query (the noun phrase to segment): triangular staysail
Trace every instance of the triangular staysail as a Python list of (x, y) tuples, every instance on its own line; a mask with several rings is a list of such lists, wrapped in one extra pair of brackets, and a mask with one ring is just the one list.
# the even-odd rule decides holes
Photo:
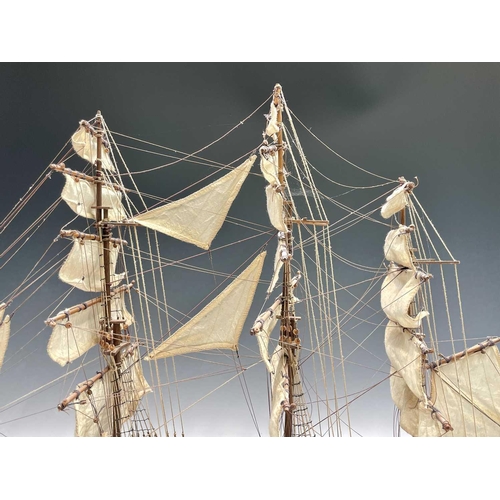
[(240, 275), (200, 312), (166, 340), (148, 354), (148, 359), (167, 357), (212, 349), (227, 349), (236, 350), (239, 338), (251, 305), (256, 288), (259, 281), (266, 253), (262, 251)]
[(256, 159), (254, 154), (241, 165), (219, 179), (196, 192), (184, 198), (156, 208), (134, 217), (134, 221), (141, 225), (197, 246), (207, 251), (212, 241), (221, 227), (233, 202)]

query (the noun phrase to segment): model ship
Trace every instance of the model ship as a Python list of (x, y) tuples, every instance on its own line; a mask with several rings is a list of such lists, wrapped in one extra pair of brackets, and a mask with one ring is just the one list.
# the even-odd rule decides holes
[[(279, 83), (271, 95), (261, 143), (237, 167), (222, 166), (228, 172), (182, 198), (148, 207), (146, 194), (138, 188), (139, 179), (129, 169), (100, 111), (91, 121), (82, 121), (62, 156), (49, 166), (50, 171), (65, 178), (61, 198), (73, 213), (74, 228), (66, 224), (50, 247), (68, 240), (70, 248), (61, 260), (48, 259), (48, 248), (19, 285), (6, 296), (0, 308), (0, 367), (8, 358), (9, 333), (15, 318), (12, 312), (30, 302), (32, 285), (40, 295), (39, 282), (49, 270), (68, 287), (57, 310), (44, 321), (48, 357), (63, 370), (83, 376), (74, 389), (53, 405), (54, 411), (75, 414), (75, 436), (155, 436), (190, 435), (184, 427), (183, 413), (196, 411), (197, 400), (182, 409), (181, 383), (197, 377), (202, 385), (206, 376), (188, 372), (182, 363), (221, 365), (229, 374), (229, 381), (245, 379), (246, 372), (260, 370), (268, 380), (257, 393), (242, 389), (248, 402), (257, 397), (267, 405), (267, 431), (258, 435), (281, 436), (354, 436), (358, 400), (370, 389), (349, 392), (353, 358), (366, 348), (366, 325), (376, 325), (379, 343), (384, 342), (377, 328), (385, 326), (388, 375), (384, 377), (398, 413), (397, 428), (413, 436), (500, 436), (500, 337), (491, 337), (467, 348), (465, 334), (456, 341), (464, 347), (443, 355), (442, 329), (437, 325), (433, 303), (445, 310), (450, 336), (453, 340), (444, 268), (449, 267), (458, 287), (457, 261), (452, 256), (442, 257), (432, 242), (425, 212), (414, 201), (416, 184), (403, 178), (382, 184), (390, 189), (380, 212), (380, 196), (374, 200), (376, 210), (353, 209), (337, 203), (348, 215), (334, 221), (324, 204), (332, 201), (316, 185), (313, 168), (304, 152)], [(236, 241), (241, 263), (229, 273), (215, 269), (192, 269), (213, 275), (216, 285), (206, 298), (187, 306), (189, 313), (174, 314), (167, 289), (168, 274), (174, 264), (190, 269), (184, 259), (170, 260), (162, 255), (163, 237), (172, 238), (199, 249), (211, 259), (217, 235), (226, 222), (238, 223), (266, 240), (256, 247), (253, 236)], [(378, 269), (356, 264), (335, 254), (334, 234), (364, 222), (389, 225), (384, 247), (385, 266)], [(262, 224), (251, 221), (253, 206), (248, 207), (249, 220), (230, 219), (230, 208), (258, 163), (264, 196), (254, 199), (266, 205), (268, 219)], [(369, 280), (353, 281), (341, 287), (335, 276), (337, 260), (372, 276)], [(0, 230), (5, 231), (48, 177), (42, 177), (4, 219)], [(12, 259), (24, 244), (22, 234), (1, 254)], [(0, 402), (0, 411), (32, 397), (35, 390), (10, 402)], [(255, 346), (246, 357), (242, 351), (242, 332)], [(436, 275), (443, 300), (432, 295)], [(78, 292), (83, 299), (71, 304), (67, 296)], [(175, 283), (174, 293), (182, 284), (196, 289), (196, 284)], [(89, 376), (89, 362), (99, 367)], [(69, 162), (87, 167), (70, 169)], [(39, 217), (25, 234), (42, 222)], [(368, 283), (362, 293), (351, 292)], [(200, 400), (214, 396), (211, 389)], [(231, 356), (232, 372), (226, 361)]]

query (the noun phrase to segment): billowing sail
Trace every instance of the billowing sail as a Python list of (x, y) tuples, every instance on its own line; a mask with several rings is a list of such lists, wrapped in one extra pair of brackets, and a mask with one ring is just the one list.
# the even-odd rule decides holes
[(254, 154), (242, 164), (226, 175), (196, 192), (184, 198), (151, 210), (143, 214), (135, 216), (134, 220), (144, 226), (197, 246), (203, 249), (208, 250), (212, 241), (221, 227), (233, 202), (256, 159)]
[[(479, 352), (469, 354), (455, 361), (442, 365), (431, 372), (432, 380), (430, 399), (435, 407), (439, 409), (444, 416), (450, 423), (454, 430), (443, 435), (453, 437), (466, 437), (470, 436), (487, 437), (500, 437), (500, 352), (496, 346), (490, 346)], [(443, 434), (441, 427), (435, 420), (428, 419), (420, 423), (420, 435), (433, 436), (438, 436)]]
[[(412, 436), (421, 437), (500, 437), (500, 386), (498, 382), (500, 377), (500, 354), (496, 346), (488, 346), (483, 351), (473, 353), (451, 362), (431, 371), (431, 381), (430, 408), (425, 408), (402, 378), (391, 377), (391, 391), (395, 402), (401, 411), (401, 427)], [(432, 407), (436, 408), (450, 424), (453, 430), (445, 432), (441, 424), (433, 415)]]
[(431, 276), (421, 272), (415, 272), (411, 270), (399, 267), (395, 265), (391, 265), (382, 285), (381, 294), (381, 305), (384, 312), (389, 319), (397, 323), (402, 327), (415, 329), (420, 327), (422, 319), (430, 314), (426, 311), (420, 311), (415, 317), (409, 316), (409, 311), (410, 305), (418, 291), (421, 283)]
[[(101, 281), (100, 242), (93, 240), (86, 240), (74, 239), (73, 246), (67, 258), (59, 272), (59, 278), (64, 282), (85, 291), (92, 292), (100, 292), (102, 288)], [(124, 277), (126, 273), (115, 274), (115, 270), (119, 252), (119, 248), (111, 246), (110, 251), (110, 264), (111, 280), (112, 286), (116, 286)]]
[(120, 403), (115, 406), (120, 413), (119, 420), (122, 426), (131, 418), (136, 411), (142, 397), (147, 393), (151, 392), (151, 388), (144, 377), (136, 350), (135, 355), (126, 357), (122, 362), (121, 375), (114, 388), (112, 380), (116, 375), (111, 370), (104, 374), (103, 378), (97, 380), (92, 387), (91, 394), (82, 394), (79, 399), (86, 400), (86, 404), (79, 405), (75, 413), (76, 418), (75, 437), (90, 437), (111, 436), (113, 432), (113, 407), (115, 402), (114, 393), (119, 392)]
[(284, 349), (278, 345), (275, 350), (271, 358), (272, 371), (271, 372), (271, 391), (272, 395), (269, 428), (269, 433), (270, 437), (279, 437), (280, 433), (280, 419), (285, 407), (289, 401), (289, 390), (288, 367), (284, 353)]
[[(89, 219), (95, 219), (95, 209), (91, 207), (96, 206), (96, 193), (95, 186), (86, 180), (82, 179), (77, 179), (67, 174), (63, 174), (66, 180), (65, 185), (61, 194), (62, 198), (76, 214)], [(118, 221), (127, 218), (121, 201), (122, 193), (103, 184), (102, 189), (102, 206), (109, 207), (108, 216), (109, 220), (114, 221)]]
[[(82, 355), (92, 347), (100, 342), (101, 335), (100, 319), (102, 316), (102, 305), (100, 301), (95, 304), (88, 307), (79, 312), (67, 317), (64, 321), (58, 322), (54, 327), (47, 348), (48, 353), (52, 360), (63, 366), (73, 361)], [(118, 293), (111, 298), (111, 320), (125, 319), (125, 327), (129, 326), (133, 323), (133, 319), (131, 315), (127, 310), (124, 303), (124, 297), (122, 293)]]
[(413, 182), (407, 182), (402, 178), (403, 183), (397, 188), (393, 192), (386, 200), (386, 203), (382, 206), (381, 210), (381, 214), (383, 218), (388, 218), (404, 209), (408, 205), (408, 201), (409, 193), (415, 186)]
[(414, 230), (414, 226), (409, 227), (402, 225), (397, 229), (389, 231), (386, 237), (384, 247), (384, 254), (387, 261), (392, 261), (401, 266), (412, 269), (416, 269), (415, 268), (410, 247), (410, 242), (409, 233)]
[[(79, 129), (72, 136), (71, 140), (73, 148), (78, 155), (92, 164), (94, 164), (97, 158), (97, 140), (84, 125), (80, 125)], [(102, 168), (115, 172), (115, 168), (112, 162), (107, 148), (103, 147), (102, 154)]]
[(408, 433), (413, 436), (417, 435), (420, 415), (431, 414), (427, 406), (427, 397), (424, 390), (423, 355), (418, 343), (413, 335), (394, 322), (390, 321), (385, 329), (385, 346), (388, 357), (391, 363), (391, 372), (390, 385), (392, 399), (401, 412), (400, 426)]
[(1, 368), (7, 348), (10, 334), (10, 317), (8, 314), (4, 319), (5, 309), (5, 304), (0, 304), (0, 311), (0, 368)]
[(270, 221), (273, 226), (279, 231), (287, 232), (287, 227), (284, 220), (284, 202), (283, 197), (280, 192), (276, 190), (273, 186), (269, 185), (265, 189), (266, 193), (267, 205), (267, 209)]
[(253, 261), (238, 277), (201, 311), (183, 326), (178, 331), (149, 353), (147, 359), (167, 357), (212, 349), (227, 349), (236, 350), (239, 338), (251, 305), (260, 276), (266, 252), (262, 252)]

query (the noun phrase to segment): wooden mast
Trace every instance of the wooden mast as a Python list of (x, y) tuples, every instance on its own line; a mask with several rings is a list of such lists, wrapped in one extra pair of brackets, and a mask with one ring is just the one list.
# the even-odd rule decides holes
[[(289, 400), (285, 412), (284, 437), (291, 437), (293, 434), (293, 410), (294, 406), (293, 395), (294, 378), (293, 375), (293, 366), (296, 362), (296, 346), (299, 342), (294, 311), (294, 306), (291, 294), (291, 257), (284, 261), (283, 270), (282, 300), (281, 314), (280, 337), (280, 344), (285, 351), (288, 380), (288, 386)], [(289, 256), (292, 256), (292, 206), (291, 201), (286, 199), (284, 167), (284, 150), (282, 126), (282, 111), (283, 107), (282, 98), (282, 90), (280, 84), (276, 84), (273, 93), (273, 103), (277, 109), (277, 122), (279, 129), (277, 135), (278, 173), (278, 179), (280, 183), (280, 189), (283, 194), (285, 211), (285, 220), (287, 228), (285, 235), (285, 242)]]
[(285, 222), (287, 229), (285, 236), (285, 243), (289, 257), (283, 262), (282, 302), (281, 311), (280, 336), (279, 344), (285, 352), (289, 399), (284, 405), (285, 420), (283, 437), (290, 437), (294, 435), (294, 424), (293, 411), (296, 406), (294, 399), (293, 388), (299, 381), (294, 379), (294, 369), (298, 362), (298, 350), (300, 346), (299, 331), (297, 327), (297, 322), (300, 318), (296, 316), (292, 291), (298, 280), (292, 279), (291, 270), (291, 257), (293, 253), (293, 243), (292, 228), (294, 224), (328, 226), (328, 220), (312, 220), (305, 218), (293, 218), (293, 202), (287, 198), (284, 165), (284, 157), (285, 145), (283, 141), (283, 107), (282, 88), (280, 84), (276, 84), (273, 93), (273, 103), (277, 111), (276, 119), (278, 127), (276, 142), (276, 147), (278, 158), (278, 178), (280, 185), (277, 189), (283, 194)]
[[(97, 142), (96, 161), (96, 176), (95, 180), (96, 188), (96, 229), (100, 239), (100, 244), (103, 260), (104, 282), (101, 287), (103, 299), (103, 322), (102, 329), (105, 333), (105, 336), (111, 340), (111, 344), (116, 346), (120, 345), (122, 338), (120, 328), (122, 321), (112, 321), (111, 306), (111, 274), (110, 251), (110, 243), (112, 230), (108, 220), (108, 212), (110, 207), (104, 207), (102, 204), (102, 183), (103, 179), (102, 164), (102, 152), (103, 138), (102, 117), (99, 110), (96, 115), (95, 126), (95, 134)], [(121, 377), (121, 359), (120, 352), (118, 349), (116, 355), (111, 354), (112, 361), (111, 365), (114, 369), (111, 370), (113, 394), (112, 425), (112, 433), (113, 437), (119, 437), (121, 434), (120, 426), (121, 416), (120, 408), (122, 403), (121, 398), (119, 381)]]

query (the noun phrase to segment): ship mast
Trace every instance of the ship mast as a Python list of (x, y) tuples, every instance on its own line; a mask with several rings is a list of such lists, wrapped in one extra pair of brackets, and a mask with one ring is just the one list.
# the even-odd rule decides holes
[(273, 93), (273, 103), (277, 110), (277, 121), (278, 129), (276, 141), (278, 160), (278, 179), (280, 184), (279, 189), (283, 193), (285, 222), (287, 229), (285, 236), (285, 243), (289, 257), (283, 262), (282, 304), (281, 311), (279, 344), (285, 352), (289, 399), (284, 405), (284, 437), (290, 437), (294, 435), (294, 408), (296, 407), (293, 388), (299, 381), (294, 379), (294, 366), (296, 369), (298, 362), (298, 352), (300, 344), (299, 332), (297, 322), (300, 318), (296, 316), (292, 290), (297, 284), (292, 279), (291, 258), (293, 251), (293, 238), (292, 231), (294, 223), (302, 224), (328, 226), (328, 221), (324, 220), (293, 219), (293, 202), (287, 198), (284, 165), (284, 159), (285, 145), (283, 141), (283, 118), (282, 114), (283, 108), (282, 88), (280, 84), (276, 84)]
[(103, 266), (104, 281), (101, 285), (102, 305), (103, 305), (102, 332), (108, 343), (102, 341), (101, 346), (104, 356), (109, 356), (110, 365), (114, 368), (112, 372), (113, 404), (112, 419), (113, 417), (112, 432), (113, 437), (121, 436), (120, 425), (121, 418), (120, 414), (121, 398), (119, 382), (121, 375), (121, 349), (110, 350), (110, 346), (118, 346), (122, 343), (121, 325), (125, 320), (113, 320), (111, 309), (111, 278), (110, 245), (112, 230), (108, 218), (108, 212), (111, 207), (102, 206), (102, 184), (103, 180), (102, 161), (103, 130), (101, 112), (97, 110), (95, 125), (97, 147), (96, 154), (96, 174), (95, 178), (96, 192), (96, 230), (99, 237)]
[[(293, 397), (293, 371), (292, 367), (296, 360), (296, 347), (300, 342), (299, 338), (290, 286), (291, 282), (291, 263), (290, 258), (284, 261), (283, 270), (282, 299), (280, 329), (280, 344), (286, 353), (287, 361), (287, 370), (289, 389), (289, 405), (285, 412), (284, 437), (291, 437), (293, 430), (293, 414), (292, 410), (294, 406)], [(285, 186), (284, 165), (284, 151), (282, 125), (282, 111), (283, 107), (281, 93), (281, 85), (276, 83), (273, 94), (273, 102), (277, 110), (277, 122), (279, 129), (277, 136), (278, 172), (278, 179), (280, 183), (280, 188), (284, 196), (286, 196)], [(291, 201), (285, 198), (284, 204), (285, 210), (285, 219), (287, 230), (285, 234), (285, 244), (289, 255), (292, 256), (292, 206)]]

